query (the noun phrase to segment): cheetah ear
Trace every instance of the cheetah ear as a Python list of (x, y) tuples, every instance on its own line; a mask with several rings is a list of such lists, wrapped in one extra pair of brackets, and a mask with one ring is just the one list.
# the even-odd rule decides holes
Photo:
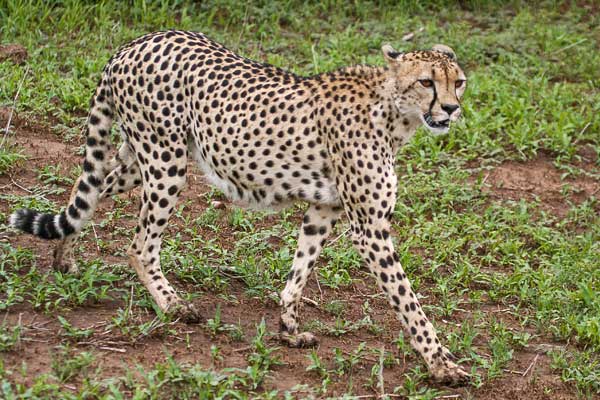
[(446, 55), (451, 59), (456, 61), (457, 59), (456, 55), (453, 49), (448, 46), (441, 44), (437, 44), (433, 46), (432, 50), (435, 51), (440, 52)]
[(396, 51), (392, 46), (388, 44), (384, 44), (381, 49), (383, 53), (385, 59), (388, 63), (392, 63), (397, 61), (398, 57), (403, 53)]

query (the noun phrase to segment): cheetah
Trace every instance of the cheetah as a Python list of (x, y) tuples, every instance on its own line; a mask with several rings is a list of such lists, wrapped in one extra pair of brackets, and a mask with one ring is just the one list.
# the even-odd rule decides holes
[[(298, 246), (281, 299), (280, 340), (291, 347), (306, 347), (318, 344), (312, 332), (299, 332), (298, 311), (302, 292), (321, 249), (342, 213), (349, 220), (351, 239), (410, 337), (411, 346), (423, 357), (434, 379), (458, 383), (470, 378), (440, 342), (434, 328), (423, 311), (395, 251), (391, 236), (391, 216), (396, 202), (397, 178), (394, 167), (396, 151), (423, 125), (434, 134), (445, 133), (462, 112), (460, 102), (467, 80), (450, 46), (438, 45), (427, 51), (396, 52), (389, 44), (381, 47), (386, 66), (352, 66), (306, 78), (238, 55), (200, 33), (173, 30), (148, 34), (121, 47), (108, 61), (91, 102), (87, 123), (83, 172), (76, 182), (66, 209), (57, 215), (23, 209), (9, 216), (11, 226), (44, 239), (60, 239), (54, 253), (53, 267), (60, 271), (77, 272), (72, 253), (76, 238), (103, 198), (141, 186), (141, 202), (137, 229), (127, 253), (129, 262), (160, 308), (192, 323), (200, 318), (195, 308), (182, 300), (160, 270), (161, 238), (185, 182), (188, 158), (193, 158), (209, 182), (237, 203), (256, 208), (280, 208), (301, 200), (309, 204), (299, 231)], [(117, 122), (122, 142), (112, 157), (111, 125)]]

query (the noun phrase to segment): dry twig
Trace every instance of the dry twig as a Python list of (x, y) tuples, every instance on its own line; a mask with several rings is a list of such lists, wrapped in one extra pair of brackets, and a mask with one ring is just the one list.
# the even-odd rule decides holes
[(231, 351), (235, 353), (242, 352), (253, 349), (252, 348), (252, 346), (245, 346), (240, 348), (234, 349)]
[(531, 369), (532, 371), (532, 369), (535, 365), (536, 364), (540, 354), (536, 354), (534, 358), (530, 364), (527, 368), (523, 373), (522, 375), (524, 378)]
[(116, 348), (105, 346), (99, 346), (98, 348), (102, 350), (117, 352), (122, 353), (126, 353), (126, 350), (121, 348)]
[(27, 66), (24, 74), (20, 82), (16, 92), (10, 112), (6, 127), (5, 126), (5, 131), (3, 137), (1, 142), (0, 140), (0, 149), (4, 144), (5, 140), (8, 135), (14, 112), (21, 88), (27, 75), (29, 71), (29, 66)]
[(383, 372), (384, 366), (385, 345), (384, 344), (381, 348), (381, 353), (379, 361), (379, 370), (378, 383), (380, 391), (380, 396), (384, 397), (385, 391)]

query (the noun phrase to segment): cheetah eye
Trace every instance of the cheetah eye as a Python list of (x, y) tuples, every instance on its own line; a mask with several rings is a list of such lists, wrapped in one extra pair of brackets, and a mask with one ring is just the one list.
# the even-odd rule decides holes
[(433, 81), (428, 79), (422, 79), (418, 82), (424, 87), (429, 88), (433, 86)]
[(465, 80), (457, 80), (455, 83), (455, 88), (457, 88), (457, 89), (463, 86), (465, 82)]

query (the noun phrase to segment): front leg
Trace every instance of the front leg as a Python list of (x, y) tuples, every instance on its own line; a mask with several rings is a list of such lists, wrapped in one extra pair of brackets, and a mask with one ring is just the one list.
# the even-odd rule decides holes
[(377, 280), (380, 289), (386, 293), (389, 303), (397, 313), (405, 329), (410, 335), (412, 347), (424, 358), (430, 372), (434, 378), (441, 381), (460, 382), (468, 378), (468, 374), (460, 367), (451, 361), (449, 352), (440, 342), (433, 326), (423, 312), (396, 254), (390, 234), (391, 228), (390, 219), (395, 205), (397, 188), (397, 179), (394, 169), (394, 156), (390, 148), (375, 143), (370, 146), (363, 146), (354, 154), (350, 151), (340, 153), (334, 158), (338, 191), (351, 225), (353, 243)]
[(381, 221), (377, 224), (369, 223), (359, 225), (353, 224), (353, 243), (366, 261), (371, 272), (375, 277), (379, 287), (387, 296), (389, 303), (396, 312), (405, 329), (410, 335), (410, 342), (413, 348), (424, 358), (430, 372), (436, 380), (448, 382), (460, 382), (466, 380), (469, 376), (462, 368), (451, 361), (452, 354), (439, 342), (435, 329), (424, 313), (405, 273), (394, 250), (387, 221)]
[(282, 312), (280, 322), (280, 339), (290, 347), (310, 347), (317, 344), (317, 340), (313, 334), (309, 332), (298, 333), (298, 307), (304, 287), (314, 267), (315, 262), (319, 255), (325, 240), (333, 229), (341, 209), (323, 205), (311, 205), (305, 214), (298, 239), (298, 246), (291, 269), (288, 275), (287, 284), (281, 295)]

